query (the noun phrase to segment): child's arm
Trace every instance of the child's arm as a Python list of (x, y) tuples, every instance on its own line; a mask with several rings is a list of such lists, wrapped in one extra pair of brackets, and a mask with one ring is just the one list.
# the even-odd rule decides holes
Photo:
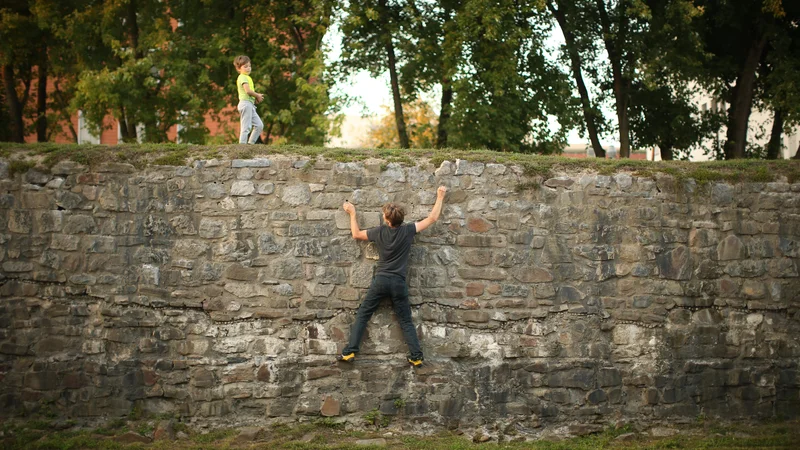
[(263, 99), (263, 94), (257, 93), (249, 88), (249, 83), (245, 82), (241, 84), (243, 89), (249, 96), (255, 97), (257, 100), (257, 102), (261, 102)]

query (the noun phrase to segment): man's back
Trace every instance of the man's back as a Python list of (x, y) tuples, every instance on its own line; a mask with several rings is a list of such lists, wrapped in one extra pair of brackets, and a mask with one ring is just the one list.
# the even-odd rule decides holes
[(411, 247), (416, 231), (415, 223), (405, 223), (395, 228), (384, 225), (367, 230), (367, 234), (369, 241), (375, 242), (379, 253), (379, 260), (377, 267), (376, 274), (383, 274), (396, 275), (405, 279), (407, 272), (408, 262)]

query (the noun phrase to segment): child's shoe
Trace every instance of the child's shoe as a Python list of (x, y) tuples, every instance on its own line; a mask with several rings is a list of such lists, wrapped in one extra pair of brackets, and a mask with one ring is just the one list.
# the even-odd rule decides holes
[(413, 359), (409, 357), (408, 360), (412, 367), (416, 368), (421, 367), (423, 363), (423, 359), (422, 358), (418, 359)]

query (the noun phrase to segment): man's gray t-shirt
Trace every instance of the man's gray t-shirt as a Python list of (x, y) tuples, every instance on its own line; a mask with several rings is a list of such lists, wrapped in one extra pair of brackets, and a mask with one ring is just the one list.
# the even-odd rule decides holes
[(396, 228), (392, 228), (386, 225), (382, 225), (378, 227), (371, 228), (367, 230), (368, 240), (376, 243), (379, 255), (379, 261), (377, 265), (376, 275), (381, 274), (397, 275), (405, 279), (406, 275), (410, 250), (416, 231), (415, 223), (405, 223)]

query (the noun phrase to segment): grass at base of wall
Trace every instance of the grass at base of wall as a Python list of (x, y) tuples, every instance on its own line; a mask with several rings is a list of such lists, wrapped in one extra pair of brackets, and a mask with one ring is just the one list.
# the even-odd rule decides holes
[(546, 437), (528, 441), (512, 428), (503, 433), (484, 434), (478, 430), (468, 434), (460, 432), (442, 432), (438, 434), (423, 436), (405, 433), (400, 429), (351, 428), (332, 419), (319, 419), (301, 424), (264, 426), (255, 440), (237, 441), (239, 429), (223, 428), (202, 432), (190, 428), (181, 422), (174, 425), (185, 434), (182, 439), (126, 444), (113, 439), (132, 431), (141, 433), (154, 426), (152, 421), (129, 421), (93, 429), (73, 427), (55, 432), (53, 424), (44, 424), (40, 421), (19, 422), (9, 421), (1, 425), (0, 446), (5, 449), (144, 449), (179, 450), (248, 448), (271, 449), (364, 449), (373, 448), (442, 450), (459, 449), (533, 449), (568, 449), (587, 450), (617, 448), (632, 449), (699, 448), (707, 449), (762, 448), (785, 449), (795, 448), (800, 435), (799, 421), (778, 421), (750, 424), (723, 424), (706, 421), (690, 424), (667, 424), (650, 430), (644, 429), (637, 430), (631, 424), (620, 428), (608, 428), (601, 432), (577, 438)]
[(428, 163), (437, 168), (444, 160), (454, 161), (458, 159), (487, 163), (515, 164), (523, 167), (527, 176), (547, 178), (558, 172), (591, 171), (603, 175), (627, 172), (638, 176), (651, 177), (661, 173), (681, 179), (691, 178), (702, 184), (715, 181), (727, 181), (772, 182), (784, 178), (791, 183), (800, 181), (800, 160), (742, 160), (697, 162), (675, 161), (654, 161), (622, 159), (573, 158), (477, 150), (449, 149), (350, 149), (296, 146), (229, 145), (213, 146), (170, 144), (124, 144), (112, 146), (101, 145), (0, 143), (0, 158), (9, 159), (9, 173), (23, 172), (34, 165), (46, 169), (63, 160), (69, 160), (92, 167), (108, 162), (130, 163), (139, 169), (151, 165), (187, 166), (192, 160), (217, 159), (249, 159), (257, 156), (288, 155), (312, 159), (324, 158), (340, 162), (363, 161), (372, 158), (383, 160), (382, 169), (390, 162), (409, 166)]

